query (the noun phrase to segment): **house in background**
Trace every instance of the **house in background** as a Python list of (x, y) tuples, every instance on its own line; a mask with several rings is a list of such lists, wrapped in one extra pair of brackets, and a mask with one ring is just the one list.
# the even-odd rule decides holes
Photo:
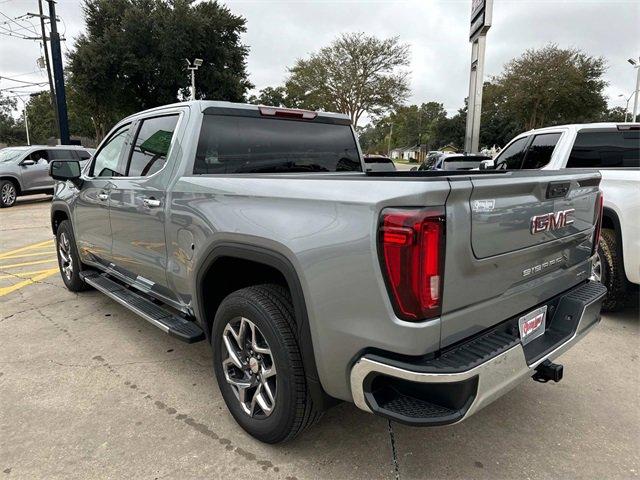
[(429, 147), (425, 144), (417, 144), (410, 147), (405, 148), (402, 153), (402, 158), (407, 161), (419, 162), (423, 160), (426, 156)]
[(440, 151), (447, 153), (457, 153), (458, 151), (457, 147), (456, 147), (453, 145), (449, 144), (445, 146), (441, 148), (440, 147)]
[(390, 151), (390, 159), (395, 160), (403, 158), (403, 152), (405, 148), (403, 147), (397, 147), (399, 148), (395, 148)]

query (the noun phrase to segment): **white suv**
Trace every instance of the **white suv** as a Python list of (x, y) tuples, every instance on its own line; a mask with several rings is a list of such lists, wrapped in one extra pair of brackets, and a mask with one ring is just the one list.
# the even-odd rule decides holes
[(615, 310), (624, 306), (628, 282), (640, 285), (640, 123), (593, 123), (556, 126), (529, 131), (515, 137), (494, 160), (483, 162), (482, 168), (511, 169), (540, 169), (591, 168), (599, 170), (602, 176), (600, 187), (604, 194), (603, 222), (598, 261), (594, 263), (593, 275), (608, 287), (608, 295), (603, 305), (604, 309)]

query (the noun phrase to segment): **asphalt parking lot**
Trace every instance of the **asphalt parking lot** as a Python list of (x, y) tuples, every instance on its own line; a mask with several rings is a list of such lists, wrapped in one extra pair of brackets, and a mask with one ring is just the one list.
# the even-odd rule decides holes
[(263, 445), (243, 433), (227, 412), (212, 374), (210, 349), (204, 342), (190, 346), (174, 340), (98, 292), (91, 291), (76, 295), (65, 289), (58, 275), (49, 223), (49, 200), (42, 197), (20, 201), (15, 207), (0, 211), (0, 478), (134, 478), (147, 479), (170, 478), (358, 479), (461, 478), (636, 478), (640, 470), (640, 392), (638, 296), (629, 299), (630, 307), (622, 313), (604, 316), (598, 328), (559, 360), (565, 367), (565, 379), (557, 385), (526, 382), (461, 425), (435, 429), (410, 428), (369, 415), (346, 403), (329, 411), (319, 424), (292, 443), (278, 446)]

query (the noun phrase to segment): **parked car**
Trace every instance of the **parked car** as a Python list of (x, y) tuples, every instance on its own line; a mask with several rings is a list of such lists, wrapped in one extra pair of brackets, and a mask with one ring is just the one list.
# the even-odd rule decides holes
[(396, 167), (394, 163), (390, 158), (380, 155), (364, 155), (363, 158), (365, 166), (366, 171), (396, 171)]
[(61, 275), (66, 288), (75, 292), (92, 286), (170, 335), (187, 342), (206, 340), (212, 345), (214, 374), (226, 405), (238, 424), (257, 439), (271, 443), (290, 440), (319, 419), (324, 410), (339, 400), (354, 402), (362, 410), (415, 426), (447, 425), (462, 421), (528, 377), (544, 382), (561, 380), (564, 367), (552, 361), (598, 324), (601, 299), (607, 290), (599, 283), (588, 279), (597, 244), (600, 205), (599, 174), (591, 171), (549, 172), (538, 171), (366, 172), (350, 120), (346, 115), (197, 100), (140, 112), (119, 122), (101, 144), (85, 171), (75, 162), (51, 161), (50, 173), (58, 182), (50, 213)]
[(515, 137), (493, 161), (485, 162), (484, 167), (515, 170), (520, 169), (536, 169), (551, 170), (585, 168), (597, 169), (602, 177), (601, 186), (604, 196), (602, 235), (597, 259), (593, 267), (593, 275), (607, 287), (609, 291), (603, 306), (608, 310), (617, 310), (625, 305), (629, 285), (640, 285), (640, 183), (640, 123), (594, 123), (557, 126), (529, 131)]
[(12, 207), (19, 196), (53, 192), (54, 182), (48, 174), (49, 162), (53, 160), (77, 160), (85, 164), (95, 150), (88, 148), (76, 146), (50, 146), (34, 145), (19, 147), (8, 147), (0, 150), (0, 208)]
[(448, 171), (478, 169), (482, 161), (490, 159), (492, 158), (489, 156), (474, 154), (455, 154), (443, 153), (431, 158), (428, 157), (418, 168), (418, 170), (443, 170)]

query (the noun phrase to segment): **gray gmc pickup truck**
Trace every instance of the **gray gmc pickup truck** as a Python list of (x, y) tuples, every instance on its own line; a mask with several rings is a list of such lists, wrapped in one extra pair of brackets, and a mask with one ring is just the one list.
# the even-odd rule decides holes
[(83, 171), (77, 162), (51, 161), (50, 174), (58, 181), (50, 213), (63, 283), (74, 292), (94, 287), (167, 333), (187, 342), (210, 341), (216, 378), (229, 411), (242, 428), (264, 442), (274, 443), (292, 439), (337, 401), (350, 401), (366, 411), (411, 425), (434, 426), (456, 423), (470, 416), (524, 379), (560, 381), (564, 369), (552, 361), (598, 323), (605, 287), (589, 278), (599, 234), (602, 199), (597, 171), (457, 171), (365, 172), (358, 143), (348, 118), (343, 115), (216, 102), (196, 101), (161, 107), (128, 117), (114, 127)]

